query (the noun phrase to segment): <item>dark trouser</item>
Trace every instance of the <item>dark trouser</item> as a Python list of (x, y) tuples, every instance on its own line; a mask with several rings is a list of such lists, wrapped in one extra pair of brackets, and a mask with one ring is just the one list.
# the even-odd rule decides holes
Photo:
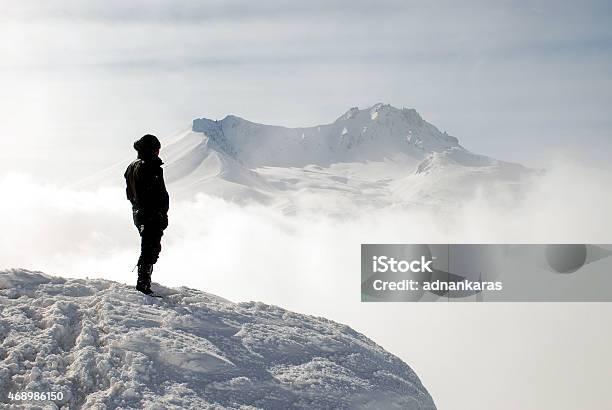
[(150, 222), (151, 223), (146, 223), (138, 227), (141, 238), (141, 253), (138, 261), (138, 265), (152, 265), (157, 262), (161, 249), (161, 239), (163, 235), (163, 227), (161, 224)]
[(133, 210), (134, 222), (141, 236), (141, 251), (138, 263), (138, 277), (136, 289), (146, 294), (152, 294), (151, 289), (151, 277), (153, 269), (153, 265), (157, 262), (161, 249), (161, 240), (164, 230), (168, 225), (167, 215), (163, 214), (155, 214), (151, 215), (137, 210)]

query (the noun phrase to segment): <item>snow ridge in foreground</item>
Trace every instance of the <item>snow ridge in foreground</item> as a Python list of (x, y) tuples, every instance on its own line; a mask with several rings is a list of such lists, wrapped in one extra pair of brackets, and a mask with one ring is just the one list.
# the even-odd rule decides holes
[(7, 394), (25, 391), (40, 392), (63, 392), (64, 399), (44, 408), (142, 408), (151, 409), (174, 408), (372, 408), (435, 409), (433, 400), (409, 366), (365, 337), (346, 326), (325, 319), (293, 313), (278, 307), (252, 302), (236, 304), (210, 294), (187, 288), (172, 289), (156, 286), (165, 299), (147, 298), (126, 285), (100, 279), (66, 279), (23, 270), (0, 271), (0, 403), (31, 406), (45, 403), (10, 402)]

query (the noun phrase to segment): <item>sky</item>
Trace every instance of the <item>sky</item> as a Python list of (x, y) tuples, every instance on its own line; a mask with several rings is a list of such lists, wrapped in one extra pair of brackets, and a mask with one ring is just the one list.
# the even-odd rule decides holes
[(461, 143), (472, 151), (543, 168), (552, 157), (569, 156), (604, 166), (612, 149), (610, 107), (612, 100), (612, 30), (609, 24), (612, 8), (609, 2), (521, 1), (471, 1), (460, 5), (451, 1), (327, 1), (291, 2), (276, 0), (246, 1), (113, 1), (1, 1), (3, 12), (0, 18), (0, 172), (20, 169), (44, 179), (77, 179), (131, 154), (131, 142), (148, 131), (162, 137), (189, 126), (197, 116), (218, 119), (232, 113), (256, 122), (292, 126), (307, 126), (331, 122), (353, 106), (365, 107), (381, 102), (416, 108), (425, 119), (460, 139)]
[[(309, 126), (331, 122), (353, 106), (366, 107), (379, 102), (414, 108), (425, 118), (475, 152), (540, 168), (564, 158), (591, 167), (597, 178), (583, 168), (560, 171), (551, 183), (552, 198), (541, 195), (530, 206), (507, 214), (479, 206), (466, 213), (466, 220), (479, 223), (455, 228), (453, 240), (610, 242), (609, 196), (601, 193), (610, 178), (612, 79), (612, 6), (609, 2), (527, 1), (362, 1), (157, 1), (0, 1), (0, 189), (17, 195), (15, 201), (0, 201), (0, 267), (17, 266), (73, 276), (97, 275), (126, 282), (122, 267), (131, 263), (138, 244), (126, 201), (113, 192), (77, 192), (61, 187), (133, 155), (132, 141), (148, 131), (163, 137), (185, 128), (197, 117), (218, 119), (232, 113), (256, 122), (289, 126)], [(356, 224), (344, 225), (331, 220), (292, 220), (264, 209), (247, 209), (208, 198), (201, 202), (176, 208), (158, 269), (161, 281), (178, 280), (234, 300), (254, 299), (348, 323), (406, 361), (419, 375), (442, 410), (610, 408), (608, 388), (612, 365), (608, 350), (612, 310), (608, 304), (385, 305), (358, 304), (358, 279), (353, 283), (354, 291), (338, 295), (312, 281), (355, 261), (359, 242), (406, 242), (396, 225), (401, 222), (405, 232), (427, 232), (423, 220), (410, 215), (380, 215), (380, 219), (358, 218)], [(224, 255), (237, 249), (255, 258), (253, 272), (242, 272), (229, 254), (225, 263), (207, 259), (200, 268), (187, 274), (183, 266), (196, 266), (203, 251)], [(285, 246), (284, 257), (263, 269), (275, 246)], [(314, 260), (310, 254), (312, 242), (321, 242)], [(533, 217), (534, 224), (517, 223), (523, 215)], [(247, 286), (251, 273), (262, 283)], [(306, 279), (298, 274), (311, 271), (318, 276)], [(216, 217), (192, 219), (194, 212)], [(16, 170), (29, 176), (8, 176)]]

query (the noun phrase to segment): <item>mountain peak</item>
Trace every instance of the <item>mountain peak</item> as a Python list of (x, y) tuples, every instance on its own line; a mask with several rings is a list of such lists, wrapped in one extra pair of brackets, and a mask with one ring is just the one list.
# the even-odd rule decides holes
[(416, 124), (424, 121), (422, 118), (414, 108), (405, 108), (399, 109), (389, 104), (381, 103), (377, 103), (367, 108), (361, 109), (358, 107), (352, 107), (335, 121), (338, 122), (359, 119), (366, 121), (375, 121), (379, 119), (386, 118), (402, 120), (402, 119)]
[(352, 107), (334, 122), (313, 127), (291, 128), (254, 123), (234, 115), (229, 115), (219, 121), (215, 121), (203, 118), (193, 120), (192, 131), (207, 136), (206, 143), (209, 147), (224, 152), (248, 167), (273, 166), (291, 166), (300, 167), (310, 164), (326, 166), (333, 163), (378, 161), (398, 155), (404, 155), (421, 160), (430, 152), (440, 152), (459, 145), (457, 139), (439, 131), (436, 127), (422, 119), (415, 109), (397, 108), (389, 104), (378, 103), (366, 108)]
[(372, 120), (376, 119), (380, 113), (388, 113), (399, 112), (399, 110), (389, 104), (379, 103), (376, 104), (369, 108), (370, 115)]
[(229, 114), (220, 121), (222, 122), (237, 122), (248, 121), (243, 118), (232, 114)]

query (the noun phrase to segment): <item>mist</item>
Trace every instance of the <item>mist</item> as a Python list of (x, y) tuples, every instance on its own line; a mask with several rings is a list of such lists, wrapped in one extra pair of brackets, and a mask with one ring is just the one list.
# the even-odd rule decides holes
[[(494, 406), (498, 409), (533, 409), (552, 406), (547, 391), (555, 391), (559, 402), (553, 408), (567, 409), (603, 403), (607, 394), (603, 381), (609, 379), (612, 363), (598, 355), (605, 347), (584, 352), (586, 340), (610, 340), (612, 330), (600, 325), (611, 317), (612, 309), (605, 304), (488, 304), (486, 311), (477, 304), (360, 304), (360, 243), (612, 243), (612, 192), (603, 188), (609, 185), (610, 174), (564, 158), (555, 162), (519, 196), (512, 192), (483, 190), (448, 209), (419, 210), (397, 206), (377, 210), (349, 207), (343, 219), (305, 210), (289, 216), (276, 209), (255, 204), (243, 206), (201, 193), (192, 201), (171, 202), (170, 225), (162, 240), (163, 249), (152, 280), (168, 286), (185, 286), (200, 289), (237, 302), (255, 300), (345, 323), (364, 333), (415, 368), (440, 408), (484, 408), (501, 392), (524, 391), (524, 396)], [(134, 285), (136, 273), (131, 271), (139, 254), (139, 236), (131, 220), (131, 209), (121, 186), (87, 191), (40, 183), (28, 176), (12, 174), (1, 178), (0, 189), (7, 194), (0, 204), (0, 222), (3, 229), (0, 250), (1, 268), (19, 267), (67, 277), (101, 277)], [(570, 371), (583, 371), (586, 365), (592, 384), (583, 389), (590, 397), (573, 398), (558, 392), (555, 386), (574, 383)], [(473, 396), (458, 383), (465, 368), (481, 369), (480, 373), (471, 372), (472, 382), (484, 390), (482, 407), (472, 402)], [(581, 353), (581, 361), (569, 361), (566, 378), (558, 373), (559, 360)], [(552, 327), (549, 317), (565, 316), (567, 321)], [(549, 352), (548, 342), (557, 336), (563, 339)], [(499, 386), (492, 373), (504, 378), (504, 387)], [(540, 361), (526, 371), (528, 360)], [(495, 369), (488, 361), (495, 354)], [(453, 343), (459, 335), (463, 341)]]

